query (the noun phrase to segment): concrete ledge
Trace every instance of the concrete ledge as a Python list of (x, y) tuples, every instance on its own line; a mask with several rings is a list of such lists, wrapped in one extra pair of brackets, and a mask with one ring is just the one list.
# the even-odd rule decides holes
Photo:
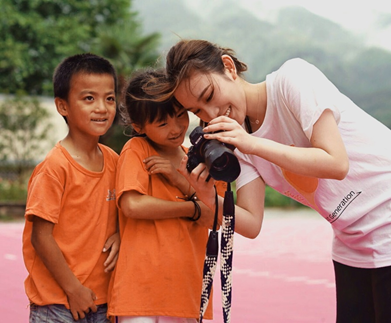
[(26, 202), (8, 201), (0, 201), (0, 216), (5, 216), (15, 218), (24, 217), (25, 210), (26, 206)]

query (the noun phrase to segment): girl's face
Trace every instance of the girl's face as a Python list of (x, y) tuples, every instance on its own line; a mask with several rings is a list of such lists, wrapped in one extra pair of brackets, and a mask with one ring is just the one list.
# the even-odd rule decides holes
[(183, 143), (189, 124), (189, 118), (188, 113), (184, 108), (178, 109), (173, 117), (168, 116), (166, 120), (162, 121), (155, 121), (151, 123), (146, 123), (144, 127), (140, 131), (146, 135), (155, 145), (157, 149), (163, 150), (175, 148), (179, 147)]
[(240, 125), (244, 122), (246, 114), (246, 97), (242, 87), (240, 85), (240, 79), (236, 74), (226, 69), (225, 75), (216, 73), (206, 74), (199, 72), (194, 72), (189, 78), (182, 81), (175, 92), (175, 98), (185, 109), (195, 114), (203, 121), (208, 122), (219, 116), (227, 116), (236, 120)]

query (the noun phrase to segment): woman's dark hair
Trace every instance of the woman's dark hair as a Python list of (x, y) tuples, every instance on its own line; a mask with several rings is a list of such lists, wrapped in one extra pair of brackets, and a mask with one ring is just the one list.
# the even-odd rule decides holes
[(224, 48), (205, 40), (181, 40), (169, 50), (166, 59), (166, 77), (165, 82), (151, 82), (148, 87), (147, 91), (156, 98), (163, 101), (172, 97), (179, 84), (184, 80), (190, 77), (190, 73), (196, 70), (202, 73), (224, 73), (225, 69), (222, 59), (222, 55), (229, 55), (234, 62), (237, 74), (240, 76), (247, 70), (247, 65), (237, 59), (233, 50), (228, 48)]

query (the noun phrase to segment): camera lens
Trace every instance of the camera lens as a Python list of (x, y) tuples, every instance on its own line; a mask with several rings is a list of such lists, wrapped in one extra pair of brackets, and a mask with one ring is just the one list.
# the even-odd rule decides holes
[(204, 145), (205, 159), (205, 163), (208, 169), (211, 176), (216, 180), (220, 180), (228, 182), (232, 182), (239, 176), (240, 172), (240, 166), (239, 162), (237, 158), (231, 150), (216, 140), (210, 140)]
[(227, 154), (224, 154), (219, 157), (215, 159), (212, 165), (213, 169), (217, 170), (215, 171), (220, 171), (224, 170), (225, 167), (227, 167), (229, 160), (229, 158)]
[(227, 146), (217, 140), (208, 140), (204, 138), (204, 133), (201, 127), (197, 126), (191, 133), (189, 137), (192, 144), (187, 154), (189, 159), (186, 166), (190, 173), (199, 163), (204, 162), (210, 174), (215, 180), (219, 180), (229, 182), (236, 180), (240, 173), (240, 164), (233, 152), (234, 146), (228, 145)]

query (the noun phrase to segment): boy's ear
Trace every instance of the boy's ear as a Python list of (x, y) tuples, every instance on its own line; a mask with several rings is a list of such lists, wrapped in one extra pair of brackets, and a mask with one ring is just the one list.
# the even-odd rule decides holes
[(68, 114), (66, 101), (60, 98), (56, 97), (54, 101), (57, 109), (58, 113), (63, 116), (67, 116)]
[(231, 56), (224, 54), (221, 58), (225, 68), (225, 73), (231, 76), (231, 77), (234, 81), (237, 77), (237, 73), (235, 64)]

